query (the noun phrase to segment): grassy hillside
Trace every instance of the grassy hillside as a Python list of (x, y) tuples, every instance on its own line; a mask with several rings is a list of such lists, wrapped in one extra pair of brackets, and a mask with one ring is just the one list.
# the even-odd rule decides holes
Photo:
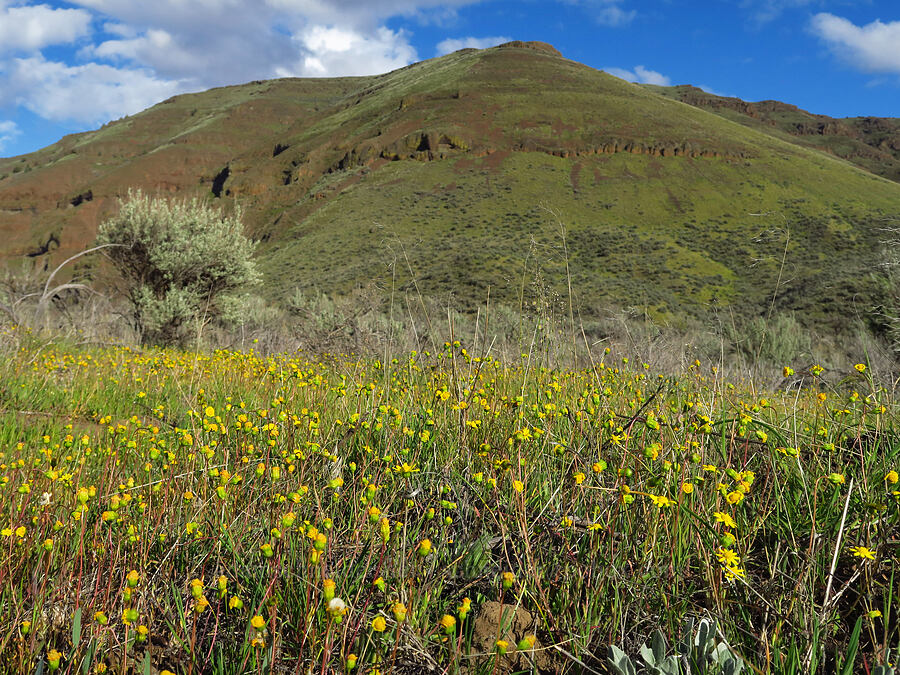
[(837, 118), (807, 112), (796, 106), (776, 101), (747, 102), (736, 98), (718, 96), (689, 85), (670, 87), (644, 85), (649, 89), (666, 96), (715, 113), (737, 122), (804, 146), (820, 150), (848, 160), (874, 173), (895, 181), (900, 181), (900, 119), (871, 117)]
[(567, 265), (579, 308), (588, 314), (600, 307), (634, 307), (656, 319), (675, 322), (724, 310), (736, 316), (755, 316), (774, 307), (796, 311), (809, 324), (837, 328), (880, 303), (875, 264), (880, 255), (883, 219), (900, 211), (900, 186), (840, 159), (793, 143), (790, 139), (705, 111), (566, 59), (546, 44), (515, 43), (486, 50), (465, 50), (376, 77), (262, 82), (178, 97), (97, 131), (72, 137), (32, 155), (0, 161), (0, 228), (4, 254), (60, 257), (89, 243), (99, 223), (131, 185), (181, 196), (202, 195), (245, 210), (248, 231), (262, 242), (258, 253), (270, 299), (283, 300), (298, 288), (338, 293), (373, 284), (383, 297), (413, 290), (471, 308), (487, 296), (511, 304), (567, 303)]

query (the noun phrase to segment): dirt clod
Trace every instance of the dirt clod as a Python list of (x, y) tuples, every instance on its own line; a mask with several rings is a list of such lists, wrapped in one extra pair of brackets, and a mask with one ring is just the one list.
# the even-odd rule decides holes
[[(550, 655), (536, 638), (532, 650), (517, 650), (517, 644), (528, 636), (534, 636), (537, 628), (530, 612), (519, 606), (498, 603), (493, 601), (482, 604), (476, 617), (473, 632), (473, 647), (484, 654), (496, 654), (496, 642), (501, 639), (508, 643), (507, 654), (502, 657), (495, 672), (504, 674), (523, 670), (528, 671), (535, 667), (541, 671), (549, 672), (553, 666)], [(485, 656), (482, 663), (489, 661), (494, 656)]]

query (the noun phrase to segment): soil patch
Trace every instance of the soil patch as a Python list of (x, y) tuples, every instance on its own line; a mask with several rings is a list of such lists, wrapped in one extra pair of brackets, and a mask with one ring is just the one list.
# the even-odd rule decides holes
[[(490, 601), (482, 605), (475, 621), (473, 632), (473, 647), (483, 654), (493, 654), (497, 652), (496, 642), (502, 639), (508, 643), (507, 652), (501, 659), (495, 672), (503, 674), (519, 671), (530, 671), (535, 665), (540, 672), (553, 672), (553, 661), (550, 654), (536, 637), (532, 648), (528, 650), (517, 650), (517, 644), (526, 637), (535, 635), (537, 627), (531, 613), (519, 606)], [(494, 656), (488, 656), (483, 658), (479, 665), (489, 662)]]

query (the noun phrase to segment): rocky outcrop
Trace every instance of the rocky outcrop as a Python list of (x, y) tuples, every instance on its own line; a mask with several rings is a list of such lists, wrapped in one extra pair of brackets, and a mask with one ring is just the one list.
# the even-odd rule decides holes
[(213, 195), (218, 198), (222, 196), (224, 186), (230, 175), (230, 166), (226, 166), (213, 178), (211, 189)]
[(57, 202), (57, 208), (63, 208), (66, 206), (73, 207), (77, 207), (87, 202), (92, 202), (94, 197), (92, 189), (87, 190), (79, 193), (70, 198)]
[[(329, 174), (362, 166), (369, 166), (378, 159), (393, 161), (405, 160), (430, 161), (444, 159), (456, 154), (471, 154), (479, 157), (496, 153), (500, 148), (473, 147), (464, 139), (453, 135), (434, 132), (417, 132), (381, 147), (368, 141), (345, 152), (342, 157), (327, 168)], [(535, 140), (529, 140), (513, 144), (508, 150), (515, 152), (539, 152), (563, 158), (623, 153), (656, 157), (678, 157), (741, 160), (749, 158), (746, 152), (729, 152), (706, 148), (687, 141), (661, 144), (657, 145), (618, 139), (611, 139), (592, 147), (561, 147)], [(296, 181), (299, 175), (297, 169), (298, 163), (295, 159), (283, 172), (285, 184)]]
[(679, 99), (683, 102), (693, 106), (715, 111), (732, 110), (757, 119), (761, 116), (755, 104), (744, 101), (738, 98), (714, 96), (701, 89), (688, 85), (676, 87)]
[[(810, 113), (794, 105), (772, 100), (749, 102), (737, 98), (718, 96), (689, 85), (683, 85), (672, 88), (678, 99), (687, 104), (720, 114), (724, 111), (736, 112), (801, 139), (803, 144), (854, 162), (873, 172), (896, 181), (900, 175), (900, 120), (893, 118), (881, 118), (873, 117), (836, 119), (828, 116)], [(815, 137), (821, 137), (823, 141), (816, 141)]]
[(32, 258), (39, 257), (47, 254), (60, 246), (60, 241), (59, 236), (55, 233), (51, 233), (45, 242), (37, 245), (26, 251), (25, 256)]
[(499, 49), (507, 49), (512, 48), (527, 49), (544, 53), (553, 56), (562, 57), (562, 54), (554, 47), (548, 43), (537, 41), (519, 41), (518, 40), (505, 43), (498, 46)]
[(828, 118), (824, 120), (815, 119), (808, 122), (795, 123), (792, 132), (797, 135), (845, 136), (852, 138), (858, 138), (859, 134), (852, 128), (836, 120)]

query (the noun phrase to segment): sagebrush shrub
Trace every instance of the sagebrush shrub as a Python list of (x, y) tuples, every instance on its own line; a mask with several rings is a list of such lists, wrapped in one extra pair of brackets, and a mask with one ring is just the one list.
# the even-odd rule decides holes
[(259, 275), (252, 257), (255, 245), (243, 233), (240, 210), (229, 216), (197, 199), (187, 202), (148, 197), (139, 191), (129, 191), (128, 197), (121, 201), (118, 214), (101, 225), (98, 234), (98, 244), (116, 243), (122, 246), (109, 249), (107, 255), (122, 276), (134, 326), (144, 343), (167, 345), (183, 343), (189, 334), (188, 327), (195, 326), (197, 332), (210, 320), (223, 313), (228, 299), (258, 281)]

